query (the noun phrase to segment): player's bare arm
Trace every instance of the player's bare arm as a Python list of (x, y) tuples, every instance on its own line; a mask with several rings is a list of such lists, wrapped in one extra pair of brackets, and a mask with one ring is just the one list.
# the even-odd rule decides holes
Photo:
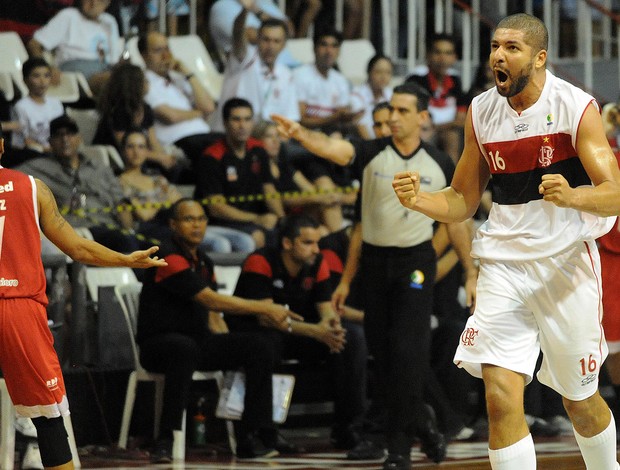
[(420, 191), (420, 175), (416, 172), (400, 172), (395, 175), (392, 184), (394, 190), (402, 205), (410, 209), (418, 211), (440, 222), (461, 222), (473, 216), (479, 204), (490, 177), (490, 170), (477, 144), (474, 134), (471, 118), (471, 110), (469, 110), (466, 121), (465, 130), (465, 144), (463, 152), (457, 165), (451, 185), (439, 191), (431, 192)]
[(41, 180), (35, 179), (37, 187), (37, 192), (39, 219), (41, 228), (46, 237), (62, 251), (76, 261), (97, 266), (124, 266), (134, 268), (146, 268), (158, 266), (167, 266), (166, 260), (151, 257), (159, 248), (154, 246), (146, 250), (140, 250), (126, 255), (109, 249), (93, 241), (85, 239), (77, 234), (71, 226), (62, 216), (59, 211), (54, 197), (50, 189)]
[(277, 129), (284, 138), (292, 138), (298, 141), (303, 146), (312, 153), (339, 165), (344, 166), (350, 163), (354, 155), (354, 148), (352, 144), (344, 139), (332, 138), (321, 132), (313, 131), (304, 127), (300, 124), (280, 115), (274, 114), (270, 116), (277, 125)]
[(562, 175), (556, 174), (543, 175), (539, 190), (545, 200), (553, 203), (560, 207), (569, 207), (602, 216), (620, 215), (620, 172), (617, 161), (604, 133), (601, 117), (594, 105), (589, 105), (585, 112), (577, 133), (577, 152), (584, 168), (595, 186), (571, 188), (566, 180)]

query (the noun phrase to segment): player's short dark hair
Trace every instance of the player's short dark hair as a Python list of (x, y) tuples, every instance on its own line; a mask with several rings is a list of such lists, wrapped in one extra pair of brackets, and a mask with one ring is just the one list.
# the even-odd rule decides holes
[(548, 31), (545, 25), (540, 19), (535, 16), (524, 13), (516, 13), (518, 14), (511, 15), (501, 20), (498, 24), (496, 28), (514, 29), (516, 30), (523, 31), (526, 43), (534, 49), (534, 53), (548, 49)]
[(393, 94), (408, 94), (416, 96), (417, 100), (417, 111), (424, 111), (428, 109), (429, 99), (430, 101), (430, 95), (428, 91), (420, 85), (415, 82), (406, 82), (402, 84), (397, 86), (393, 90)]
[(283, 239), (286, 238), (292, 241), (300, 235), (301, 229), (306, 228), (319, 228), (319, 223), (311, 217), (305, 214), (296, 214), (287, 216), (281, 219), (278, 225), (278, 234), (279, 248), (282, 248)]
[(44, 67), (51, 71), (51, 68), (49, 64), (44, 58), (40, 57), (32, 57), (25, 61), (22, 66), (22, 75), (25, 82), (34, 69), (40, 67)]
[(224, 123), (228, 120), (233, 109), (240, 108), (249, 108), (253, 114), (253, 109), (252, 105), (248, 100), (238, 97), (234, 97), (227, 100), (224, 104), (222, 110), (222, 115)]

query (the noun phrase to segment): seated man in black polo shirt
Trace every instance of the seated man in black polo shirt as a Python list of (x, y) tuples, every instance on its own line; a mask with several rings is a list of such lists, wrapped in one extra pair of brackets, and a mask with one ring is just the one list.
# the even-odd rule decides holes
[(367, 347), (361, 324), (341, 319), (331, 306), (332, 284), (330, 280), (330, 270), (319, 249), (320, 234), (317, 222), (305, 215), (296, 215), (285, 218), (280, 226), (279, 248), (265, 248), (257, 250), (245, 260), (234, 294), (248, 299), (269, 300), (279, 304), (285, 304), (302, 316), (304, 321), (292, 321), (289, 330), (275, 329), (261, 321), (248, 317), (237, 317), (227, 320), (232, 330), (259, 331), (264, 337), (269, 338), (275, 347), (276, 366), (281, 358), (293, 358), (301, 360), (326, 361), (330, 369), (335, 396), (335, 422), (332, 429), (332, 443), (336, 448), (349, 449), (355, 446), (359, 439), (358, 433), (365, 407)]
[(196, 161), (196, 199), (209, 198), (209, 203), (207, 208), (214, 224), (240, 230), (249, 234), (253, 237), (257, 247), (275, 244), (274, 230), (279, 218), (285, 214), (281, 199), (278, 196), (270, 169), (269, 157), (260, 141), (251, 137), (251, 133), (254, 126), (254, 116), (252, 106), (249, 101), (239, 98), (231, 98), (224, 103), (222, 110), (225, 132), (225, 136), (206, 148), (203, 156)]
[(167, 266), (147, 270), (140, 299), (137, 333), (141, 363), (148, 371), (166, 374), (160, 434), (151, 458), (154, 463), (171, 462), (173, 431), (181, 430), (184, 411), (188, 404), (193, 372), (197, 370), (233, 370), (243, 367), (246, 377), (246, 398), (243, 416), (236, 429), (238, 442), (237, 455), (243, 458), (266, 457), (277, 455), (277, 448), (284, 443), (279, 441), (272, 425), (272, 396), (273, 348), (271, 343), (259, 335), (248, 333), (230, 333), (218, 312), (223, 310), (242, 316), (252, 316), (275, 330), (287, 331), (290, 321), (303, 319), (282, 305), (243, 299), (217, 293), (212, 261), (198, 249), (207, 227), (207, 218), (201, 204), (186, 198), (175, 203), (170, 210), (171, 239), (162, 245), (159, 256), (167, 261)]

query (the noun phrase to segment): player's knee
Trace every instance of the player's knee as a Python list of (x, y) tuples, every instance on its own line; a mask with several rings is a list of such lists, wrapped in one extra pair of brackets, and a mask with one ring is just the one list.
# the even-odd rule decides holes
[(487, 406), (487, 411), (490, 419), (500, 419), (505, 416), (513, 413), (521, 407), (522, 409), (522, 395), (520, 396), (506, 384), (498, 381), (499, 382), (485, 383), (485, 394)]
[(37, 435), (41, 459), (44, 467), (53, 467), (65, 464), (72, 460), (71, 452), (67, 434), (62, 417), (52, 418), (39, 417), (31, 419), (37, 430)]

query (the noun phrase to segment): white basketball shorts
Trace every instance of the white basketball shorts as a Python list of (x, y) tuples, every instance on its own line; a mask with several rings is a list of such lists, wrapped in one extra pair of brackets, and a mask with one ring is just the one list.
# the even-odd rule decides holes
[(491, 364), (524, 374), (527, 384), (531, 381), (540, 349), (543, 353), (542, 366), (537, 375), (539, 381), (549, 386), (566, 398), (577, 401), (590, 397), (597, 391), (600, 368), (608, 353), (602, 326), (602, 298), (599, 255), (594, 241), (578, 243), (565, 251), (549, 258), (519, 261), (481, 261), (475, 312), (468, 320), (453, 361), (474, 376), (482, 377), (481, 364)]

